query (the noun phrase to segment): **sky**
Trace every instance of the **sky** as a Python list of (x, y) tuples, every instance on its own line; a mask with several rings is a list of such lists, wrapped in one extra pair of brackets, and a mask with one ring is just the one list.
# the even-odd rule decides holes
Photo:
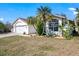
[(13, 23), (16, 19), (20, 17), (21, 18), (26, 18), (30, 16), (35, 16), (37, 13), (37, 8), (39, 8), (41, 6), (48, 6), (51, 10), (53, 15), (54, 14), (67, 14), (65, 15), (69, 18), (67, 19), (74, 20), (75, 18), (75, 14), (76, 16), (77, 12), (75, 12), (75, 8), (79, 8), (79, 4), (75, 3), (68, 3), (70, 4), (66, 3), (0, 3), (0, 21), (4, 22), (4, 23), (8, 22)]

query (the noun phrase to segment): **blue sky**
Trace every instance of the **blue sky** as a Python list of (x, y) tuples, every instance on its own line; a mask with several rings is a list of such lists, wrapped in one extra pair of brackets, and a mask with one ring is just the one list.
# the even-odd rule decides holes
[[(35, 3), (37, 4), (33, 3), (15, 3), (17, 4), (13, 3), (3, 3), (1, 4), (0, 2), (0, 21), (5, 22), (3, 23), (8, 22), (9, 22), (13, 23), (16, 19), (20, 17), (23, 18), (27, 18), (29, 16), (35, 16), (37, 13), (37, 8), (39, 8), (41, 6), (49, 6), (47, 7), (51, 8), (52, 12), (52, 14), (61, 14), (62, 13), (67, 15), (68, 19), (69, 19), (73, 20), (75, 17), (74, 12), (71, 10), (74, 8), (79, 8), (79, 4), (75, 3), (73, 4), (72, 2), (71, 4), (65, 3)], [(72, 9), (69, 9), (70, 8)]]

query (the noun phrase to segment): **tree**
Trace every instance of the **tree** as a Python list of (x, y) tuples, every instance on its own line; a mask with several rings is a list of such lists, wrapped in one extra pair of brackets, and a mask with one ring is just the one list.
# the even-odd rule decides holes
[(39, 19), (38, 19), (35, 17), (34, 17), (31, 16), (27, 18), (27, 22), (29, 25), (33, 25), (33, 26), (35, 29), (38, 35), (42, 35), (43, 29), (43, 22)]
[(42, 19), (43, 25), (43, 34), (46, 34), (46, 29), (45, 31), (46, 26), (46, 22), (47, 20), (51, 20), (53, 17), (53, 15), (51, 13), (51, 9), (45, 6), (43, 7), (44, 6), (40, 6), (40, 8), (37, 8), (37, 19), (38, 17), (41, 21)]
[(68, 40), (72, 39), (73, 37), (72, 36), (72, 32), (73, 28), (71, 23), (67, 18), (67, 21), (65, 25), (59, 26), (62, 31), (63, 35), (63, 37), (64, 37)]
[(27, 19), (28, 24), (30, 25), (34, 25), (35, 23), (35, 18), (31, 16), (30, 15)]
[(34, 29), (35, 27), (35, 29), (37, 33), (36, 25), (37, 21), (36, 17), (29, 16), (28, 18), (27, 16), (27, 22), (29, 25), (33, 25)]
[(3, 33), (6, 27), (4, 23), (0, 22), (0, 33)]
[(42, 35), (43, 29), (43, 22), (39, 19), (38, 19), (35, 25), (36, 25), (36, 29), (38, 34), (41, 35)]
[(4, 25), (6, 26), (5, 31), (6, 32), (11, 32), (12, 27), (11, 23), (8, 22)]
[(76, 16), (75, 24), (78, 32), (79, 32), (79, 8), (76, 8), (77, 15)]
[(0, 23), (0, 29), (4, 29), (5, 28), (5, 24), (1, 22)]

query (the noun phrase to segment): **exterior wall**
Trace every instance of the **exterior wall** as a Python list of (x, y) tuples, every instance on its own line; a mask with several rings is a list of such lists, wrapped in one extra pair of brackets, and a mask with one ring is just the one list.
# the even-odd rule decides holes
[[(48, 26), (49, 22), (46, 22), (46, 33), (47, 35), (51, 34), (55, 34), (59, 36), (62, 36), (62, 31), (58, 26), (58, 31), (53, 31), (49, 30), (49, 24)], [(61, 25), (62, 25), (62, 19), (56, 18), (58, 20), (58, 24)]]
[(30, 26), (29, 24), (28, 29), (29, 34), (35, 34), (36, 32), (35, 28), (31, 25)]
[(19, 19), (12, 25), (14, 26), (18, 26), (27, 25), (27, 23), (26, 23), (20, 19)]
[(36, 31), (32, 25), (29, 25), (23, 21), (19, 19), (13, 24), (12, 32), (19, 34), (24, 34), (22, 33), (28, 34), (32, 34), (36, 32)]
[(27, 35), (28, 33), (28, 27), (27, 23), (23, 22), (22, 20), (18, 19), (13, 25), (12, 32), (17, 33), (22, 33), (22, 35), (24, 31)]

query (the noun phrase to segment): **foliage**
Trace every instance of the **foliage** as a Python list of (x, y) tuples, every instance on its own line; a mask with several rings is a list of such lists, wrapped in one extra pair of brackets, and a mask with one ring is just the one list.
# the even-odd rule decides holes
[(37, 8), (37, 16), (41, 21), (42, 19), (43, 25), (44, 23), (43, 28), (43, 35), (47, 34), (46, 33), (46, 29), (45, 31), (46, 25), (46, 21), (50, 20), (54, 17), (53, 16), (51, 13), (51, 9), (49, 7), (45, 6), (40, 6), (40, 8)]
[(37, 16), (35, 17), (30, 17), (32, 16), (28, 17), (28, 22), (27, 20), (28, 24), (33, 25), (39, 35), (43, 35), (42, 34), (44, 35), (46, 31), (45, 30), (46, 25), (46, 21), (52, 19), (51, 9), (46, 6), (43, 7), (42, 5), (40, 8), (37, 8)]
[(43, 29), (43, 22), (42, 21), (38, 19), (35, 25), (36, 27), (36, 28), (38, 35), (42, 35)]
[(36, 31), (38, 35), (42, 35), (43, 29), (43, 22), (39, 19), (35, 17), (30, 16), (29, 18), (28, 16), (28, 21), (26, 22), (30, 25), (33, 25), (36, 30)]
[[(72, 26), (72, 25), (67, 22), (67, 25), (64, 26), (65, 25), (59, 26), (62, 31), (64, 37), (68, 40), (72, 39), (72, 35), (71, 35), (73, 27)], [(64, 27), (66, 26), (66, 28)]]
[(27, 23), (30, 25), (34, 25), (36, 19), (34, 19), (36, 18), (31, 16), (27, 18)]
[(79, 24), (79, 8), (76, 8), (76, 13), (77, 11), (76, 18), (75, 22), (76, 21), (75, 23), (76, 27), (78, 30), (78, 34), (79, 32), (79, 28), (78, 28)]
[(1, 21), (0, 23), (0, 29), (5, 29), (5, 23), (4, 25)]
[(70, 32), (72, 30), (69, 28), (63, 31), (63, 33), (64, 37), (69, 40), (72, 39), (72, 36)]

